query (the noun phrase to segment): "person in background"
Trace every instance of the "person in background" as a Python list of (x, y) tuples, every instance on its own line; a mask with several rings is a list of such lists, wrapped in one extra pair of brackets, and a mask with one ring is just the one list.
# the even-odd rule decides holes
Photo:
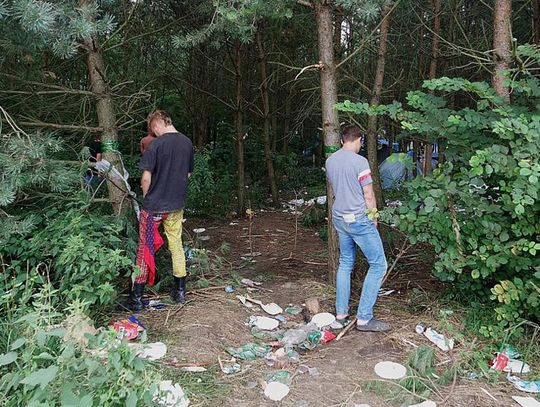
[[(87, 160), (91, 163), (95, 163), (102, 160), (102, 156), (101, 141), (99, 136), (95, 136), (92, 142), (88, 146), (90, 156)], [(85, 180), (86, 184), (92, 186), (96, 184), (100, 180), (99, 173), (91, 166), (87, 171), (85, 176)]]
[(156, 138), (156, 137), (150, 130), (149, 133), (144, 137), (140, 140), (140, 150), (141, 156), (143, 155), (148, 148), (151, 142), (152, 143)]
[(138, 311), (143, 309), (143, 295), (145, 284), (153, 285), (155, 274), (155, 263), (154, 254), (164, 242), (159, 233), (159, 227), (162, 222), (165, 230), (172, 259), (172, 272), (174, 280), (174, 287), (171, 294), (172, 299), (177, 303), (185, 303), (186, 287), (186, 264), (181, 237), (182, 233), (183, 211), (187, 194), (188, 179), (193, 171), (194, 159), (194, 152), (191, 140), (176, 130), (169, 115), (165, 111), (157, 110), (148, 116), (148, 128), (157, 137), (149, 145), (140, 162), (140, 167), (143, 172), (141, 180), (142, 193), (144, 198), (139, 221), (139, 242), (137, 250), (136, 263), (140, 271), (135, 278), (130, 296), (129, 305), (131, 310)]
[(332, 209), (333, 224), (338, 233), (340, 252), (336, 283), (336, 319), (340, 322), (346, 322), (349, 315), (349, 307), (351, 275), (355, 261), (356, 251), (356, 246), (360, 247), (369, 264), (369, 268), (365, 278), (356, 315), (357, 321), (356, 330), (363, 331), (382, 332), (390, 330), (390, 324), (373, 318), (373, 310), (383, 278), (387, 269), (387, 264), (381, 239), (377, 227), (377, 210), (370, 169), (367, 159), (358, 154), (362, 146), (364, 137), (359, 127), (355, 126), (348, 126), (343, 129), (341, 138), (342, 148), (330, 156), (326, 161), (326, 174), (334, 193), (335, 200)]

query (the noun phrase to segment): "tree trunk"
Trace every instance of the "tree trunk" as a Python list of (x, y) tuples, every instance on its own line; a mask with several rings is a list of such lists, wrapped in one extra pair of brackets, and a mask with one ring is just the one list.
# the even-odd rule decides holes
[(493, 57), (495, 65), (492, 78), (493, 86), (499, 95), (509, 100), (510, 96), (509, 88), (502, 83), (508, 77), (500, 72), (508, 70), (511, 59), (511, 30), (512, 4), (511, 0), (495, 0), (494, 9), (494, 35), (493, 46), (494, 52)]
[[(83, 42), (91, 89), (96, 94), (96, 109), (99, 125), (103, 130), (101, 134), (102, 154), (103, 158), (115, 166), (118, 171), (123, 175), (124, 170), (118, 150), (118, 134), (115, 126), (116, 120), (116, 116), (111, 96), (108, 88), (105, 65), (99, 44), (97, 38), (86, 38)], [(120, 188), (126, 189), (122, 182), (118, 180), (114, 180), (114, 184), (109, 178), (107, 181), (109, 197), (111, 204), (115, 214), (119, 215), (131, 206), (131, 201)], [(85, 5), (86, 1), (81, 1), (80, 4)]]
[(342, 42), (342, 24), (344, 20), (344, 14), (342, 8), (336, 8), (334, 15), (334, 29), (333, 33), (334, 53), (334, 63), (337, 65), (342, 56), (342, 49), (343, 51)]
[(256, 33), (256, 39), (259, 56), (259, 70), (261, 78), (261, 94), (263, 105), (264, 122), (263, 127), (264, 146), (265, 160), (267, 172), (273, 203), (275, 207), (279, 207), (279, 201), (278, 190), (276, 182), (274, 167), (271, 148), (271, 119), (268, 86), (268, 79), (266, 65), (266, 57), (261, 38), (261, 28), (259, 27)]
[(540, 42), (540, 1), (538, 0), (531, 0), (532, 14), (532, 33), (533, 43), (539, 46)]
[(285, 108), (283, 124), (283, 131), (282, 150), (282, 154), (288, 154), (288, 149), (290, 137), (289, 133), (290, 129), (290, 125), (292, 104), (292, 97), (290, 88), (287, 92), (285, 103)]
[(235, 50), (236, 54), (236, 73), (235, 77), (236, 81), (236, 98), (235, 125), (237, 164), (237, 211), (239, 216), (243, 216), (245, 212), (245, 170), (244, 147), (243, 111), (243, 98), (242, 67), (243, 63), (242, 58), (242, 46), (238, 45)]
[[(441, 0), (432, 0), (434, 16), (432, 47), (429, 75), (429, 80), (435, 79), (437, 75), (437, 70), (439, 50), (439, 38), (441, 25), (440, 21), (441, 9)], [(432, 161), (433, 147), (432, 143), (429, 139), (424, 148), (423, 171), (423, 175), (426, 176), (432, 173)], [(429, 93), (433, 93), (432, 89)]]
[[(380, 28), (380, 36), (378, 54), (375, 77), (370, 104), (375, 106), (379, 105), (384, 78), (386, 53), (387, 49), (387, 41), (390, 23), (390, 18), (385, 18), (391, 9), (391, 5), (387, 4), (382, 7), (381, 15), (382, 21)], [(367, 153), (373, 180), (373, 186), (378, 208), (381, 209), (384, 205), (383, 193), (382, 188), (379, 171), (379, 165), (377, 157), (377, 126), (378, 120), (377, 116), (368, 116), (367, 137)]]
[[(339, 148), (339, 121), (337, 112), (334, 107), (337, 102), (337, 85), (333, 43), (332, 2), (328, 0), (321, 0), (315, 4), (317, 18), (319, 50), (319, 59), (322, 66), (320, 71), (321, 91), (322, 115), (322, 124), (324, 135), (325, 153), (327, 157)], [(334, 282), (338, 264), (338, 243), (337, 234), (332, 223), (332, 215), (331, 211), (334, 200), (333, 192), (330, 183), (327, 182), (328, 226), (328, 257), (329, 279)]]

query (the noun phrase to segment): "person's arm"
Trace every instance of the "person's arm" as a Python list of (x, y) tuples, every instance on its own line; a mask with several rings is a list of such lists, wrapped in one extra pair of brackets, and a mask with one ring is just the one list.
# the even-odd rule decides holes
[(141, 186), (143, 195), (143, 199), (145, 197), (149, 189), (151, 182), (152, 177), (152, 173), (148, 170), (144, 170), (141, 179)]
[(102, 153), (97, 153), (96, 156), (96, 161), (101, 161), (102, 159)]
[(368, 184), (362, 186), (365, 200), (368, 213), (372, 213), (373, 218), (372, 220), (376, 228), (378, 226), (378, 222), (376, 216), (375, 218), (377, 211), (377, 206), (372, 182)]

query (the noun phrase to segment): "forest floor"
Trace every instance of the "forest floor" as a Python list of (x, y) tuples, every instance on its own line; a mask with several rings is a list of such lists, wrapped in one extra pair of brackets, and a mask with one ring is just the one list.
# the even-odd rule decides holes
[[(148, 327), (148, 340), (165, 342), (168, 348), (167, 355), (158, 362), (163, 364), (163, 377), (179, 381), (188, 392), (193, 406), (266, 406), (277, 405), (298, 407), (315, 406), (354, 406), (367, 404), (372, 407), (400, 406), (398, 399), (389, 400), (397, 386), (380, 380), (373, 370), (375, 363), (386, 360), (406, 364), (408, 355), (416, 345), (431, 345), (427, 339), (414, 331), (420, 320), (439, 328), (441, 306), (437, 301), (443, 287), (431, 277), (429, 253), (421, 249), (415, 253), (404, 256), (382, 288), (395, 290), (392, 294), (378, 298), (376, 316), (392, 324), (393, 330), (388, 333), (361, 333), (354, 330), (346, 334), (341, 340), (319, 345), (316, 349), (300, 353), (301, 363), (317, 370), (318, 374), (298, 373), (294, 365), (288, 369), (293, 375), (290, 393), (279, 403), (268, 400), (262, 392), (265, 377), (276, 370), (261, 359), (247, 362), (239, 361), (243, 371), (227, 376), (220, 371), (218, 358), (224, 361), (230, 358), (225, 349), (259, 341), (251, 335), (246, 319), (251, 315), (265, 315), (261, 310), (245, 308), (236, 298), (237, 294), (246, 293), (244, 288), (236, 286), (235, 293), (228, 293), (221, 287), (210, 288), (191, 292), (188, 296), (189, 302), (183, 306), (172, 306), (140, 313), (138, 318)], [(230, 251), (223, 255), (227, 260), (220, 283), (230, 277), (231, 270), (241, 277), (263, 282), (263, 290), (249, 293), (251, 297), (278, 304), (282, 307), (304, 304), (307, 298), (318, 298), (321, 312), (334, 312), (334, 288), (326, 278), (326, 245), (317, 235), (315, 228), (296, 227), (296, 216), (290, 213), (258, 211), (252, 221), (251, 242), (254, 262), (250, 262), (249, 219), (218, 221), (188, 219), (185, 225), (187, 231), (203, 226), (211, 240), (202, 243), (213, 253), (225, 242), (230, 245)], [(492, 386), (484, 381), (451, 377), (447, 385), (436, 387), (429, 397), (440, 406), (471, 407), (518, 405), (509, 397), (518, 393), (502, 381)], [(436, 351), (437, 372), (453, 365), (461, 353), (475, 350), (461, 348), (459, 341), (452, 354)], [(190, 373), (180, 370), (184, 366), (203, 366), (209, 369), (204, 373)], [(352, 299), (357, 301), (359, 290), (360, 275), (353, 286)], [(302, 323), (302, 316), (298, 315), (286, 319)], [(396, 248), (387, 247), (390, 259)], [(368, 383), (372, 384), (372, 390), (365, 390)]]

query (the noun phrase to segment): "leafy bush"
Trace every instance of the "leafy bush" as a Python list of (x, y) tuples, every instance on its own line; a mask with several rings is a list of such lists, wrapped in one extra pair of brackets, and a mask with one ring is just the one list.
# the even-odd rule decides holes
[(124, 406), (153, 405), (152, 399), (157, 390), (157, 382), (161, 377), (150, 364), (136, 356), (136, 351), (125, 342), (116, 339), (116, 331), (106, 330), (98, 334), (81, 333), (82, 324), (88, 323), (83, 310), (86, 307), (77, 301), (68, 307), (66, 314), (60, 313), (52, 306), (51, 300), (58, 292), (52, 288), (51, 284), (46, 284), (33, 298), (32, 302), (22, 310), (14, 310), (9, 320), (3, 320), (1, 339), (6, 352), (0, 355), (0, 392), (4, 395), (3, 406), (46, 406), (50, 405), (73, 406)]
[(75, 208), (62, 213), (54, 208), (41, 215), (34, 215), (31, 230), (11, 234), (0, 248), (0, 257), (3, 261), (4, 267), (3, 274), (6, 278), (0, 280), (0, 290), (17, 300), (23, 287), (20, 283), (28, 277), (32, 279), (38, 287), (50, 281), (58, 291), (58, 301), (70, 301), (80, 299), (91, 305), (109, 305), (116, 296), (116, 291), (112, 284), (122, 271), (132, 271), (132, 261), (123, 251), (121, 237), (122, 227), (114, 217), (92, 215)]
[(69, 328), (70, 319), (87, 320), (86, 313), (96, 314), (115, 298), (116, 292), (113, 284), (122, 271), (132, 271), (132, 261), (126, 254), (125, 225), (121, 219), (97, 211), (89, 213), (89, 194), (83, 188), (82, 177), (83, 163), (61, 161), (57, 155), (62, 151), (61, 143), (50, 135), (38, 134), (29, 135), (14, 131), (0, 134), (0, 165), (2, 186), (0, 190), (0, 293), (0, 392), (4, 406), (47, 406), (51, 405), (122, 406), (152, 405), (160, 377), (150, 364), (136, 357), (134, 350), (116, 339), (116, 333), (110, 330), (84, 337), (77, 326)]
[[(540, 98), (540, 80), (522, 71), (512, 83), (513, 95), (512, 104), (505, 101), (486, 83), (477, 83), (458, 78), (454, 79), (444, 78), (425, 82), (424, 87), (440, 92), (467, 94), (476, 104), (459, 110), (448, 109), (444, 98), (420, 92), (411, 92), (408, 96), (410, 111), (397, 104), (375, 108), (359, 104), (344, 104), (343, 108), (352, 112), (375, 114), (383, 113), (401, 121), (402, 127), (412, 132), (447, 139), (449, 162), (435, 170), (432, 176), (415, 179), (407, 185), (409, 199), (391, 214), (389, 220), (407, 233), (411, 242), (427, 242), (433, 245), (437, 253), (435, 273), (441, 280), (454, 282), (466, 299), (492, 300), (496, 303), (495, 314), (502, 326), (521, 318), (537, 319), (540, 312), (540, 205), (539, 192), (540, 166), (540, 118), (537, 108)], [(540, 52), (530, 53), (540, 63)], [(529, 52), (531, 47), (520, 47), (519, 52)], [(460, 147), (465, 144), (476, 146), (473, 150)]]

